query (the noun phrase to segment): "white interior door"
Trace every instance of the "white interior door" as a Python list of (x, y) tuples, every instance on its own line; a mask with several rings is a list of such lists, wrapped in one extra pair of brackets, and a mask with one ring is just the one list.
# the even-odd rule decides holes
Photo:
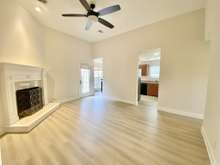
[(90, 85), (91, 87), (90, 81), (91, 83), (90, 79), (91, 81), (91, 71), (89, 67), (81, 66), (80, 72), (81, 76), (81, 82), (80, 80), (81, 90), (81, 97), (87, 96), (90, 95), (91, 91), (89, 90), (91, 90)]

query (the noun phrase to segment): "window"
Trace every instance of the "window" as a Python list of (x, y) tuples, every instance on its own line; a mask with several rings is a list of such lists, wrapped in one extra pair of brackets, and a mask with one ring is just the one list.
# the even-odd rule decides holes
[(101, 70), (94, 70), (94, 79), (95, 83), (94, 81), (95, 85), (95, 89), (97, 90), (101, 90), (101, 83), (103, 76), (103, 71)]
[(90, 69), (87, 69), (81, 68), (81, 90), (82, 94), (85, 94), (90, 92)]
[(160, 76), (160, 66), (152, 65), (151, 67), (150, 65), (149, 73), (150, 77), (155, 78), (159, 78)]

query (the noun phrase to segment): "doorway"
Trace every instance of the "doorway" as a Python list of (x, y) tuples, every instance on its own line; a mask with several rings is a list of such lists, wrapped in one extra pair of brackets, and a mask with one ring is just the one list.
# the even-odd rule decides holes
[(94, 87), (95, 93), (96, 95), (101, 94), (103, 93), (104, 87), (104, 82), (103, 67), (103, 58), (97, 58), (93, 60), (94, 64)]
[(138, 102), (141, 103), (148, 103), (150, 102), (157, 103), (159, 95), (160, 74), (160, 65), (161, 49), (154, 49), (142, 53), (139, 57), (138, 66)]
[(89, 65), (81, 65), (80, 70), (80, 93), (81, 97), (89, 96), (91, 92), (91, 70)]

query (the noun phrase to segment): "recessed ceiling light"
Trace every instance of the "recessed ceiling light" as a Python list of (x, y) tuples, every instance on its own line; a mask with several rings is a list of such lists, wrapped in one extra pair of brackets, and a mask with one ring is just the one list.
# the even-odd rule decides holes
[(35, 7), (35, 9), (37, 12), (41, 12), (41, 8), (39, 7)]

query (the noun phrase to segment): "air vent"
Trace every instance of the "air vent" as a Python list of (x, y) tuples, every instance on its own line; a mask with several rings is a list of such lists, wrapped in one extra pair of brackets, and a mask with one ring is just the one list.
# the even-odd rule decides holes
[(46, 4), (47, 2), (47, 0), (37, 0), (40, 2)]
[(105, 32), (102, 30), (98, 30), (98, 32), (102, 34), (103, 33)]

